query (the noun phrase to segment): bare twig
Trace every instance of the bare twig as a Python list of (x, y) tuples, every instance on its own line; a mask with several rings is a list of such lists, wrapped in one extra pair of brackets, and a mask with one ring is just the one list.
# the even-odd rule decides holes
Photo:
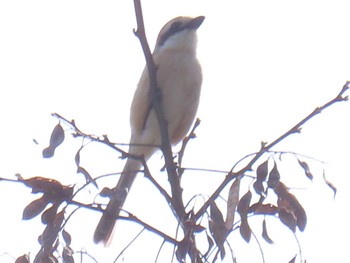
[(196, 128), (200, 125), (200, 121), (201, 122), (199, 118), (197, 118), (193, 127), (191, 131), (188, 136), (186, 136), (182, 143), (181, 149), (180, 150), (178, 154), (178, 163), (180, 168), (182, 165), (182, 161), (184, 154), (186, 148), (189, 141), (194, 138), (196, 137), (195, 132)]
[(172, 195), (172, 200), (171, 204), (176, 214), (176, 216), (180, 222), (184, 222), (185, 214), (182, 196), (182, 189), (180, 185), (180, 179), (176, 169), (176, 165), (173, 160), (173, 155), (169, 138), (167, 123), (162, 106), (160, 102), (160, 91), (157, 82), (157, 69), (152, 56), (146, 37), (143, 19), (141, 4), (139, 0), (134, 0), (135, 11), (137, 22), (137, 30), (134, 30), (135, 35), (137, 36), (141, 44), (145, 56), (150, 82), (150, 92), (151, 104), (156, 114), (160, 130), (161, 138), (161, 149), (163, 153), (168, 174), (168, 179), (170, 183)]
[(279, 137), (270, 143), (262, 142), (260, 150), (256, 153), (250, 162), (243, 168), (237, 172), (233, 172), (233, 167), (224, 180), (207, 201), (199, 210), (195, 215), (196, 219), (200, 218), (205, 212), (212, 202), (219, 196), (221, 192), (226, 186), (229, 182), (238, 176), (241, 176), (252, 169), (253, 164), (263, 155), (269, 151), (274, 146), (289, 136), (295, 133), (299, 133), (301, 130), (301, 128), (304, 124), (327, 108), (334, 104), (338, 102), (347, 101), (349, 96), (344, 96), (344, 93), (349, 89), (350, 81), (347, 81), (345, 85), (344, 85), (339, 93), (331, 100), (326, 103), (322, 106), (318, 107), (290, 129)]

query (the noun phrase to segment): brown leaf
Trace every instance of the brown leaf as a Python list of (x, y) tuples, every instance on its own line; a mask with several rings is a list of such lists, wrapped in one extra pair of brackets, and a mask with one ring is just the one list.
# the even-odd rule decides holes
[(227, 213), (225, 223), (226, 229), (229, 230), (233, 227), (235, 217), (235, 213), (238, 203), (239, 199), (240, 181), (241, 177), (237, 177), (235, 181), (232, 184), (229, 190), (229, 193), (227, 203)]
[(80, 165), (80, 152), (82, 148), (82, 146), (77, 152), (75, 156), (75, 162), (77, 167), (81, 166)]
[(244, 240), (248, 243), (249, 243), (251, 236), (251, 231), (247, 218), (246, 214), (242, 219), (241, 222), (240, 229), (240, 233)]
[(298, 158), (298, 162), (300, 165), (304, 170), (306, 176), (311, 180), (313, 179), (313, 176), (307, 163), (299, 160)]
[(57, 241), (59, 231), (60, 231), (64, 218), (64, 210), (60, 211), (62, 212), (57, 213), (53, 221), (49, 224), (48, 223), (43, 233), (40, 238), (40, 242), (42, 245), (43, 246), (51, 248), (53, 248), (49, 251), (54, 251), (53, 246), (56, 239)]
[(240, 200), (237, 206), (237, 209), (238, 213), (242, 216), (242, 215), (247, 213), (251, 200), (252, 196), (252, 194), (249, 190)]
[(71, 236), (64, 228), (62, 231), (62, 236), (67, 246), (70, 246), (71, 242)]
[(334, 194), (334, 199), (335, 197), (337, 192), (337, 188), (329, 181), (326, 179), (325, 173), (323, 173), (323, 178), (325, 183), (333, 190)]
[(34, 177), (29, 179), (23, 180), (23, 183), (27, 186), (32, 188), (32, 193), (44, 193), (45, 198), (49, 202), (56, 203), (60, 203), (66, 200), (67, 200), (71, 199), (73, 194), (74, 188), (68, 186), (64, 186), (59, 182), (55, 180), (41, 177)]
[(30, 260), (29, 255), (25, 254), (16, 259), (15, 263), (30, 263)]
[(263, 195), (265, 188), (264, 190), (263, 182), (266, 180), (268, 172), (268, 160), (266, 160), (266, 161), (258, 166), (257, 171), (257, 177), (256, 181), (253, 185), (254, 188), (257, 193), (261, 195), (262, 193)]
[(274, 162), (274, 166), (272, 170), (270, 171), (268, 180), (267, 185), (268, 183), (268, 187), (273, 188), (275, 188), (280, 179), (280, 176), (279, 171), (278, 171), (276, 162)]
[(256, 203), (251, 206), (250, 211), (254, 212), (254, 214), (272, 215), (274, 215), (278, 212), (278, 208), (275, 206), (271, 204), (266, 204)]
[(265, 218), (264, 217), (263, 224), (263, 229), (262, 236), (266, 242), (270, 243), (268, 244), (272, 244), (274, 243), (270, 237), (269, 236), (267, 231), (267, 227)]
[(184, 238), (178, 245), (175, 253), (177, 258), (178, 262), (185, 262), (186, 256), (189, 251), (191, 244), (188, 238)]
[[(296, 261), (297, 255), (296, 255), (287, 263), (295, 263)], [(306, 263), (306, 259), (305, 262)]]
[(283, 183), (279, 182), (275, 189), (274, 189), (276, 193), (278, 196), (278, 206), (279, 210), (285, 210), (294, 217), (295, 217), (296, 221), (296, 225), (297, 225), (300, 231), (302, 231), (306, 228), (307, 218), (306, 213), (304, 209), (293, 194), (291, 194)]
[(65, 136), (64, 131), (60, 123), (58, 123), (53, 130), (51, 134), (50, 141), (50, 145), (46, 148), (43, 151), (43, 157), (45, 158), (49, 158), (53, 156), (56, 149), (64, 140)]
[(32, 193), (55, 193), (62, 192), (63, 190), (63, 186), (57, 181), (56, 180), (42, 177), (34, 177), (22, 181), (27, 186), (32, 188)]
[(42, 215), (41, 218), (42, 223), (45, 224), (52, 223), (55, 219), (57, 213), (58, 205), (55, 204), (51, 206), (53, 207), (48, 208)]
[(114, 193), (113, 189), (107, 188), (109, 187), (105, 187), (100, 191), (99, 195), (102, 197), (106, 197), (111, 198), (114, 194)]
[(294, 232), (296, 231), (296, 227), (297, 219), (294, 214), (289, 211), (288, 211), (285, 209), (280, 209), (279, 212), (279, 217), (282, 223), (283, 223), (287, 226)]
[(206, 232), (206, 235), (208, 243), (208, 249), (206, 253), (204, 254), (204, 258), (208, 258), (206, 257), (208, 256), (210, 252), (212, 247), (214, 246), (214, 242), (207, 232), (206, 230), (205, 234)]
[(71, 248), (66, 246), (67, 247), (64, 247), (62, 254), (63, 262), (68, 263), (74, 263), (74, 259), (73, 256), (74, 252)]
[(25, 208), (23, 212), (22, 219), (24, 220), (28, 220), (40, 214), (45, 209), (48, 204), (48, 201), (43, 197), (33, 201), (28, 205)]
[(217, 246), (218, 246), (221, 253), (221, 257), (225, 252), (225, 251), (223, 247), (224, 243), (229, 232), (226, 228), (222, 213), (221, 212), (214, 201), (210, 206), (210, 215), (209, 228)]

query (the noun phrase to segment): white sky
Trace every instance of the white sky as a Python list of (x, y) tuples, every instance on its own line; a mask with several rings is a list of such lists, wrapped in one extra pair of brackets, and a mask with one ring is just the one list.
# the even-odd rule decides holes
[[(199, 31), (198, 56), (202, 63), (204, 76), (203, 91), (198, 116), (203, 121), (197, 132), (198, 137), (189, 146), (184, 166), (227, 170), (242, 157), (259, 149), (260, 141), (271, 141), (291, 127), (314, 109), (335, 96), (350, 77), (349, 1), (298, 0), (204, 1), (169, 1), (159, 0), (143, 2), (144, 15), (149, 42), (153, 46), (159, 30), (165, 22), (178, 15), (205, 15), (206, 19)], [(144, 60), (139, 43), (131, 31), (136, 25), (132, 1), (0, 1), (0, 115), (2, 122), (0, 133), (0, 176), (12, 178), (16, 172), (25, 177), (42, 176), (56, 178), (69, 185), (83, 178), (75, 173), (74, 155), (80, 143), (69, 138), (57, 152), (55, 158), (48, 160), (41, 159), (41, 150), (47, 145), (51, 131), (57, 122), (49, 114), (55, 111), (69, 119), (75, 119), (80, 128), (86, 132), (96, 134), (107, 134), (112, 141), (129, 142), (129, 106), (140, 74), (144, 66)], [(314, 185), (307, 181), (292, 162), (286, 162), (281, 168), (291, 187), (308, 187), (308, 190), (294, 190), (308, 214), (308, 223), (305, 233), (298, 234), (306, 262), (344, 262), (348, 257), (346, 239), (350, 233), (346, 208), (350, 199), (349, 189), (350, 109), (349, 103), (342, 103), (332, 107), (308, 123), (301, 134), (291, 136), (273, 150), (295, 151), (324, 161), (327, 178), (338, 188), (337, 198), (333, 201), (332, 191), (322, 183), (322, 166), (316, 162), (309, 162), (315, 176)], [(0, 182), (0, 195), (2, 202), (2, 216), (0, 227), (0, 255), (6, 252), (15, 257), (32, 251), (32, 259), (38, 250), (37, 237), (43, 229), (39, 218), (21, 222), (22, 209), (38, 196), (29, 194), (29, 189), (18, 185)], [(85, 248), (101, 262), (110, 262), (124, 245), (117, 240), (107, 249), (92, 244), (92, 236), (99, 214), (89, 211), (81, 211), (66, 228), (72, 233), (74, 249)], [(82, 155), (82, 165), (95, 175), (121, 171), (123, 164), (116, 154), (101, 146), (90, 145)], [(286, 262), (294, 256), (295, 242), (285, 241), (292, 236), (271, 219), (271, 236), (276, 245), (264, 245), (267, 262)], [(161, 241), (148, 235), (125, 255), (125, 262), (153, 262)], [(192, 171), (184, 181), (190, 187), (185, 194), (208, 193), (221, 181), (222, 175)], [(260, 262), (259, 251), (254, 242), (247, 246), (236, 232), (231, 239), (239, 263)], [(135, 200), (158, 197), (146, 179), (139, 178), (130, 197)], [(129, 209), (147, 220), (151, 210), (139, 211), (138, 201), (129, 201)], [(163, 229), (173, 223), (166, 213), (155, 222)], [(13, 262), (13, 258), (6, 255), (0, 257), (0, 262)], [(160, 153), (152, 159), (159, 167)], [(123, 226), (130, 228), (130, 224), (119, 222), (120, 230)], [(33, 143), (35, 138), (39, 145)]]

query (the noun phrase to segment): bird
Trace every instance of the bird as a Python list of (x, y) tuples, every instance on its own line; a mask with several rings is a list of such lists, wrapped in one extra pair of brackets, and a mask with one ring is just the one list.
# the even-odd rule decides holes
[[(197, 40), (196, 32), (206, 18), (203, 16), (193, 17), (179, 16), (166, 23), (160, 31), (156, 43), (152, 56), (157, 69), (157, 85), (160, 91), (160, 101), (168, 127), (169, 142), (174, 146), (184, 139), (190, 129), (196, 115), (199, 103), (202, 83), (202, 69), (196, 56)], [(147, 66), (145, 66), (134, 95), (130, 110), (130, 117), (131, 135), (129, 147), (129, 155), (113, 194), (96, 228), (94, 235), (94, 243), (102, 242), (107, 246), (110, 242), (117, 219), (136, 176), (142, 167), (141, 161), (129, 156), (141, 156), (146, 161), (160, 148), (155, 146), (161, 144), (160, 130), (155, 112), (151, 104), (149, 76)]]

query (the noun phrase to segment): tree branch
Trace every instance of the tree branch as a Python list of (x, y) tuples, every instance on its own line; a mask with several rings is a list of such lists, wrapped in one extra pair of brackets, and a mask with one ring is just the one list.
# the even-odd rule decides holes
[(157, 117), (161, 136), (161, 149), (163, 153), (168, 175), (168, 179), (170, 183), (172, 195), (172, 199), (171, 205), (175, 212), (176, 216), (180, 222), (183, 222), (185, 218), (185, 212), (182, 197), (182, 189), (180, 185), (180, 178), (176, 169), (177, 167), (173, 160), (173, 156), (168, 131), (168, 124), (165, 118), (161, 102), (161, 91), (158, 86), (157, 81), (157, 69), (152, 56), (146, 37), (143, 19), (141, 4), (139, 0), (134, 0), (135, 11), (137, 22), (137, 30), (134, 30), (135, 35), (137, 36), (141, 44), (144, 54), (148, 71), (150, 84), (150, 92), (151, 104)]
[(350, 81), (347, 81), (339, 93), (331, 100), (326, 103), (322, 106), (318, 107), (309, 114), (298, 123), (286, 132), (276, 139), (270, 143), (262, 142), (260, 150), (259, 150), (248, 164), (243, 168), (237, 172), (233, 172), (233, 167), (224, 180), (220, 185), (205, 203), (198, 211), (195, 215), (196, 221), (204, 214), (207, 209), (218, 196), (230, 181), (239, 176), (243, 176), (247, 172), (251, 170), (253, 165), (261, 156), (269, 151), (273, 147), (286, 138), (292, 134), (296, 133), (301, 131), (301, 126), (317, 115), (319, 114), (327, 108), (334, 104), (338, 102), (347, 101), (349, 96), (343, 96), (345, 92), (349, 89)]

